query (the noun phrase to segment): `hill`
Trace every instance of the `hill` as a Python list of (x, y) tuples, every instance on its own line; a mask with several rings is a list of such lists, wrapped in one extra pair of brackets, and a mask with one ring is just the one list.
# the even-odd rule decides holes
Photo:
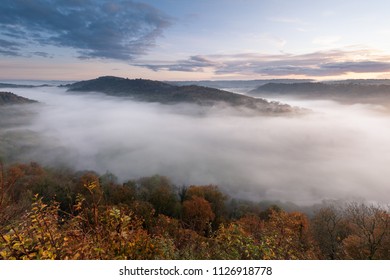
[(190, 81), (170, 81), (166, 83), (178, 86), (195, 85), (216, 88), (236, 92), (247, 92), (267, 83), (294, 83), (309, 82), (314, 81), (309, 79), (264, 79), (260, 80), (212, 80)]
[(30, 88), (45, 87), (49, 87), (51, 86), (47, 84), (35, 85), (30, 85), (18, 84), (4, 83), (0, 83), (0, 88)]
[(310, 82), (308, 83), (294, 83), (290, 84), (282, 83), (268, 83), (257, 88), (249, 92), (249, 94), (259, 96), (291, 96), (308, 99), (330, 99), (343, 102), (365, 102), (380, 103), (384, 101), (390, 101), (390, 84), (348, 83), (342, 83), (338, 82), (330, 83), (329, 82), (325, 83), (318, 82), (316, 83)]
[(0, 92), (0, 105), (17, 104), (36, 103), (37, 101), (22, 97), (14, 94), (10, 92)]
[(197, 104), (203, 106), (212, 106), (219, 102), (229, 106), (236, 107), (245, 107), (265, 114), (272, 113), (274, 114), (298, 112), (300, 109), (276, 102), (270, 102), (264, 99), (251, 97), (209, 87), (199, 86), (195, 85), (179, 86), (157, 81), (141, 79), (128, 79), (109, 76), (105, 76), (96, 79), (78, 82), (68, 85), (68, 91), (87, 92), (101, 92), (111, 96), (129, 97), (135, 100), (147, 102), (156, 102), (164, 104), (169, 104), (186, 103)]

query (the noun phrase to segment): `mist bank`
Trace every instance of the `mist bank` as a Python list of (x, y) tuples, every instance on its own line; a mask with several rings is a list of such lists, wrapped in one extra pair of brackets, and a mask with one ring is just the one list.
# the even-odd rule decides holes
[(13, 149), (2, 149), (3, 156), (11, 151), (14, 160), (37, 161), (46, 165), (64, 165), (79, 170), (94, 170), (100, 173), (112, 172), (121, 180), (125, 180), (158, 174), (169, 177), (176, 185), (195, 185), (215, 184), (234, 197), (255, 200), (273, 200), (290, 201), (304, 206), (330, 199), (359, 199), (388, 203), (390, 198), (387, 175), (390, 171), (390, 116), (379, 112), (371, 105), (346, 105), (331, 101), (294, 101), (296, 105), (313, 109), (313, 113), (297, 117), (242, 115), (237, 108), (221, 107), (207, 107), (187, 104), (167, 105), (139, 102), (103, 94), (86, 94), (80, 95), (67, 93), (64, 88), (46, 88), (26, 88), (12, 89), (15, 94), (41, 102), (39, 104), (7, 107), (8, 112), (2, 111), (3, 116), (15, 116), (18, 122), (9, 121), (6, 126), (0, 122), (1, 146), (10, 145)]

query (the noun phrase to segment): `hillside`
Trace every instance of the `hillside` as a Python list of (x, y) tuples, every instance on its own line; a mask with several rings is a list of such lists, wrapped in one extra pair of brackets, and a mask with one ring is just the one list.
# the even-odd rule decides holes
[(255, 110), (256, 112), (277, 114), (282, 113), (293, 113), (301, 111), (288, 105), (272, 102), (268, 102), (266, 99), (250, 97), (234, 93), (213, 88), (194, 85), (182, 86), (171, 85), (163, 82), (140, 79), (127, 79), (116, 77), (106, 76), (91, 80), (83, 81), (67, 85), (68, 91), (89, 92), (101, 92), (112, 96), (129, 97), (139, 101), (152, 102), (158, 102), (164, 104), (168, 104), (187, 103), (196, 104), (204, 106), (211, 106), (217, 103), (223, 103), (226, 105), (234, 107), (243, 107)]
[(17, 104), (36, 103), (37, 101), (22, 97), (14, 94), (10, 92), (0, 92), (0, 105)]
[(309, 82), (311, 83), (294, 83), (290, 84), (282, 83), (268, 83), (257, 88), (249, 92), (249, 94), (259, 96), (293, 96), (308, 99), (330, 99), (345, 102), (367, 102), (380, 103), (385, 100), (390, 102), (390, 85), (386, 84), (345, 83), (320, 83), (322, 82), (315, 83)]

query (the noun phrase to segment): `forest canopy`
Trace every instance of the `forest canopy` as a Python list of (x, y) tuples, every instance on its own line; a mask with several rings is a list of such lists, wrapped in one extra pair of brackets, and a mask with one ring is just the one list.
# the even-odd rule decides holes
[(108, 173), (102, 175), (92, 171), (47, 168), (33, 163), (0, 164), (0, 259), (216, 259), (266, 259), (270, 260), (309, 259), (390, 259), (390, 217), (388, 209), (381, 206), (354, 202), (341, 207), (333, 205), (324, 206), (311, 215), (296, 211), (287, 211), (274, 204), (265, 209), (258, 203), (231, 198), (216, 185), (176, 186), (166, 177), (157, 175), (119, 183), (114, 174)]

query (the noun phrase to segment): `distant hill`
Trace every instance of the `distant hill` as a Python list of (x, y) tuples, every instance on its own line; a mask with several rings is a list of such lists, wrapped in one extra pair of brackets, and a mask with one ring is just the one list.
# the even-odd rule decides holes
[(22, 104), (31, 103), (36, 103), (37, 101), (22, 97), (14, 94), (10, 92), (0, 92), (0, 105)]
[(337, 84), (357, 84), (376, 85), (390, 85), (390, 79), (348, 79), (344, 80), (340, 80), (328, 81), (324, 81), (324, 83)]
[(89, 92), (100, 92), (114, 96), (129, 97), (139, 101), (152, 102), (158, 102), (164, 104), (168, 104), (187, 103), (196, 104), (204, 106), (211, 106), (217, 103), (223, 103), (229, 106), (249, 108), (262, 113), (295, 113), (300, 109), (276, 102), (269, 102), (264, 99), (251, 97), (213, 88), (194, 85), (182, 86), (178, 86), (162, 82), (142, 79), (128, 79), (109, 76), (105, 76), (96, 79), (78, 82), (68, 85), (68, 91)]
[(315, 80), (307, 79), (263, 79), (259, 80), (212, 80), (190, 81), (170, 81), (166, 83), (179, 86), (194, 85), (216, 88), (232, 91), (233, 90), (237, 90), (240, 92), (247, 92), (267, 83), (287, 83), (285, 84), (292, 83), (312, 82)]
[(294, 83), (290, 84), (280, 83), (268, 83), (257, 88), (249, 92), (249, 94), (263, 97), (278, 96), (293, 96), (308, 99), (330, 99), (345, 102), (368, 102), (379, 103), (385, 100), (390, 101), (390, 84), (358, 83), (346, 83), (338, 82), (332, 83), (328, 82), (324, 83), (319, 82), (315, 83), (311, 82), (309, 83)]
[(47, 84), (37, 85), (30, 85), (18, 84), (4, 83), (0, 83), (0, 88), (28, 88), (45, 87), (49, 87), (51, 86)]

